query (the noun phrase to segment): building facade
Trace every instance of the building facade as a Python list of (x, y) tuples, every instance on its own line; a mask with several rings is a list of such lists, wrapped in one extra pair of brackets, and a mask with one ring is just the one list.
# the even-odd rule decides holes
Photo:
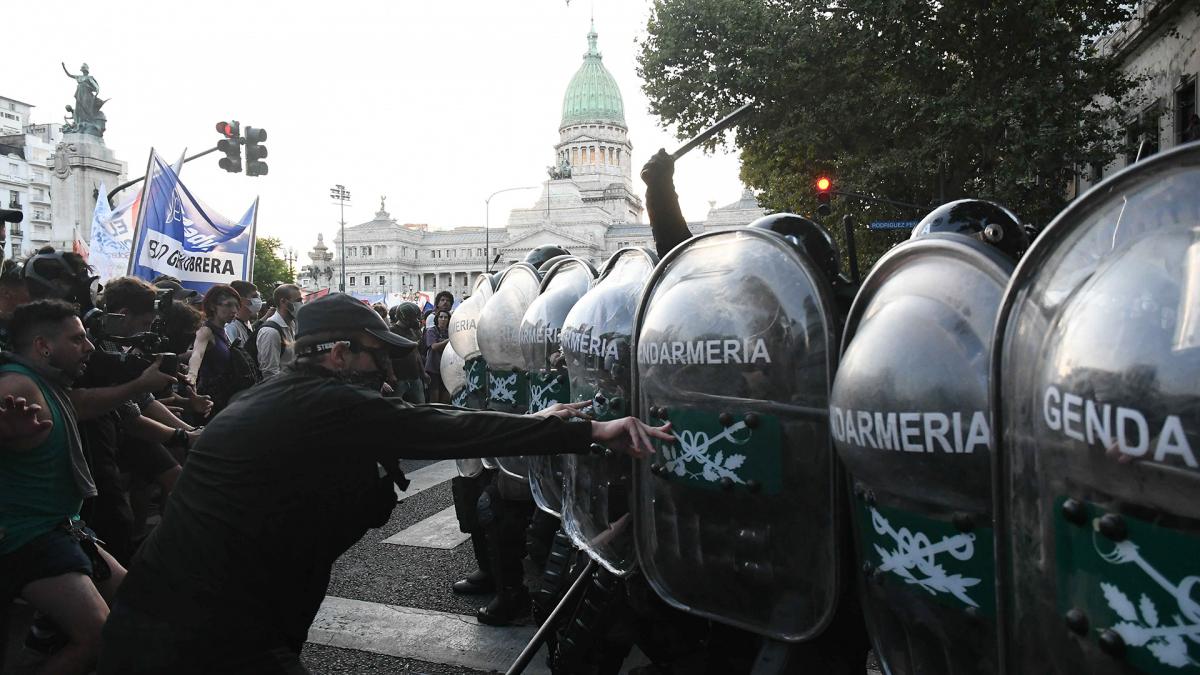
[[(1127, 74), (1142, 79), (1136, 97), (1143, 102), (1137, 109), (1127, 110), (1124, 122), (1125, 148), (1108, 166), (1080, 167), (1079, 193), (1109, 175), (1141, 159), (1186, 142), (1200, 140), (1200, 127), (1197, 123), (1198, 103), (1197, 77), (1200, 72), (1200, 14), (1194, 0), (1151, 0), (1138, 4), (1134, 18), (1097, 43), (1099, 52), (1119, 57)], [(1111, 100), (1101, 99), (1098, 104), (1111, 106)]]
[[(427, 224), (402, 224), (390, 215), (382, 200), (373, 220), (345, 228), (345, 241), (338, 233), (331, 250), (320, 236), (297, 280), (308, 293), (328, 288), (340, 290), (343, 262), (345, 269), (345, 291), (372, 298), (447, 290), (462, 298), (477, 274), (521, 260), (529, 250), (548, 244), (559, 246), (598, 265), (623, 246), (654, 246), (650, 228), (642, 222), (643, 204), (633, 180), (632, 144), (625, 119), (621, 92), (614, 78), (604, 66), (594, 25), (587, 35), (588, 48), (564, 95), (558, 142), (539, 198), (530, 207), (511, 210), (505, 228), (463, 227), (447, 230), (431, 230)], [(694, 232), (743, 226), (765, 213), (747, 190), (737, 202), (710, 210), (705, 221), (688, 224)]]
[(11, 254), (15, 256), (27, 253), (48, 244), (69, 249), (74, 238), (69, 232), (63, 237), (52, 228), (51, 180), (55, 145), (61, 141), (61, 124), (33, 124), (30, 120), (32, 105), (13, 99), (0, 96), (0, 198), (5, 208), (21, 210), (25, 216), (22, 223), (10, 225), (7, 230)]

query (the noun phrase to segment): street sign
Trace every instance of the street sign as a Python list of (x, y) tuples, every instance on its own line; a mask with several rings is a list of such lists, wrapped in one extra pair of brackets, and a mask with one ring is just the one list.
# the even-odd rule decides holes
[(917, 225), (919, 221), (873, 221), (868, 226), (868, 230), (899, 230), (906, 229), (910, 230)]

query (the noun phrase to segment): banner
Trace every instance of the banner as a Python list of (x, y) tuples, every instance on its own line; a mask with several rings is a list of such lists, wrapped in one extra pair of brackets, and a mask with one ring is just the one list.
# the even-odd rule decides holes
[(106, 196), (106, 186), (101, 182), (92, 220), (88, 261), (102, 285), (113, 278), (126, 274), (131, 246), (133, 227), (141, 192), (127, 199), (114, 209), (110, 209)]
[(252, 281), (256, 222), (258, 206), (257, 199), (240, 219), (235, 222), (217, 213), (195, 197), (180, 181), (177, 173), (152, 150), (141, 200), (129, 267), (129, 274), (150, 281), (163, 274), (178, 278), (182, 286), (204, 293), (214, 284), (226, 284), (235, 280)]

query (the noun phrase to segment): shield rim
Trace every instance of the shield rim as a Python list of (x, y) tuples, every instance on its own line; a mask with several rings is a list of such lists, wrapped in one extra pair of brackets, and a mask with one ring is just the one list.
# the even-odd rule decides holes
[[(832, 621), (845, 589), (841, 562), (845, 555), (843, 540), (848, 536), (848, 522), (838, 505), (846, 504), (845, 473), (840, 465), (830, 432), (827, 450), (831, 454), (830, 471), (831, 494), (830, 499), (833, 539), (834, 563), (830, 582), (833, 589), (830, 602), (817, 622), (807, 631), (795, 635), (767, 634), (752, 626), (688, 606), (667, 596), (657, 578), (651, 574), (642, 550), (640, 518), (634, 517), (633, 522), (635, 556), (648, 584), (663, 601), (679, 610), (770, 638), (790, 643), (806, 642), (822, 634)], [(659, 261), (642, 288), (634, 318), (634, 331), (631, 350), (636, 355), (640, 334), (649, 299), (667, 269), (685, 251), (697, 242), (716, 237), (737, 233), (766, 240), (792, 257), (810, 282), (819, 278), (821, 283), (811, 283), (819, 302), (819, 309), (829, 328), (836, 334), (838, 316), (830, 282), (802, 252), (798, 245), (788, 240), (785, 236), (763, 228), (741, 227), (696, 235), (678, 245)], [(633, 488), (630, 492), (630, 512), (635, 513), (650, 472), (648, 459), (633, 459)], [(631, 415), (643, 419), (640, 400), (640, 366), (635, 355), (631, 364)], [(831, 348), (827, 351), (827, 366), (826, 397), (830, 395), (840, 359), (840, 350)]]
[(846, 318), (839, 354), (839, 363), (856, 334), (863, 315), (879, 290), (908, 260), (918, 256), (934, 253), (949, 254), (954, 257), (971, 263), (994, 278), (1002, 289), (1006, 289), (1015, 267), (1014, 261), (993, 247), (968, 236), (955, 233), (932, 233), (902, 242), (887, 251), (875, 264), (860, 286)]
[(575, 255), (568, 255), (555, 257), (549, 261), (550, 265), (544, 272), (541, 272), (542, 277), (538, 292), (539, 297), (546, 290), (552, 278), (560, 272), (562, 268), (571, 263), (581, 263), (591, 272), (593, 281), (597, 276), (598, 272), (594, 265), (586, 259)]
[(1101, 206), (1132, 184), (1151, 181), (1155, 176), (1184, 167), (1200, 168), (1200, 141), (1181, 145), (1130, 165), (1098, 183), (1059, 212), (1032, 243), (1016, 267), (1002, 297), (993, 332), (993, 347), (990, 359), (988, 403), (993, 434), (992, 469), (994, 548), (997, 572), (996, 586), (997, 592), (996, 616), (999, 651), (999, 672), (1006, 672), (1012, 639), (1009, 621), (1014, 609), (1013, 577), (1009, 541), (1005, 534), (1010, 526), (1010, 509), (1005, 506), (1009, 495), (1007, 476), (1010, 466), (1004, 438), (1002, 409), (999, 403), (1003, 380), (1002, 359), (1014, 308), (1048, 257), (1057, 250), (1060, 241), (1075, 231), (1072, 225), (1082, 223)]
[[(586, 293), (592, 288), (597, 276), (597, 270), (588, 260), (576, 255), (557, 256), (549, 261), (550, 265), (542, 274), (542, 280), (538, 292), (539, 297), (547, 290), (553, 278), (565, 267), (573, 263), (581, 263), (591, 275)], [(542, 498), (542, 493), (533, 487), (534, 478), (531, 471), (527, 478), (529, 482), (535, 505), (541, 510), (553, 516), (561, 518), (561, 512), (553, 510)]]

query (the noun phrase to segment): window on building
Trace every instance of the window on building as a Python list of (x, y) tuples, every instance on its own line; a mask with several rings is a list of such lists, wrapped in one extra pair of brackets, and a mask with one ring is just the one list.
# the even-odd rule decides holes
[(363, 285), (366, 286), (371, 285), (371, 279), (370, 275), (364, 275), (363, 281)]
[(1192, 141), (1200, 140), (1200, 117), (1193, 121), (1197, 116), (1197, 95), (1196, 78), (1193, 76), (1176, 90), (1176, 98), (1174, 119), (1175, 123), (1175, 143), (1180, 144)]
[(356, 284), (356, 279), (354, 276), (350, 276), (349, 279), (349, 286), (355, 286)]
[(1128, 122), (1126, 130), (1126, 164), (1130, 165), (1139, 159), (1144, 159), (1157, 153), (1159, 149), (1160, 123), (1161, 112), (1156, 101)]
[(9, 190), (9, 208), (20, 208), (19, 193), (18, 191)]
[(386, 282), (385, 275), (379, 275), (378, 280), (378, 285), (381, 286), (385, 286)]

